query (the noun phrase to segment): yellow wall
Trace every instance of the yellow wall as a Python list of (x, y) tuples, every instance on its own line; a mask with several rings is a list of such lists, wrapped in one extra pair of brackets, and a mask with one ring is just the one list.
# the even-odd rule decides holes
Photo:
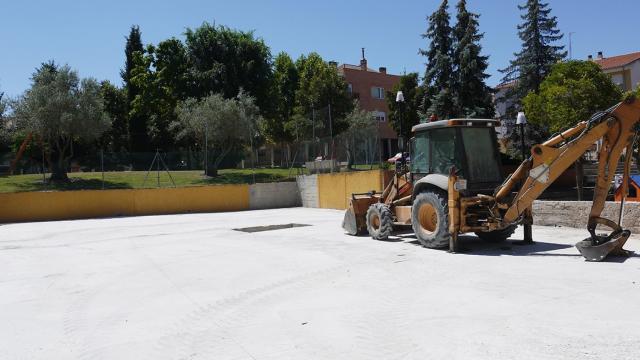
[(235, 211), (249, 209), (249, 185), (225, 185), (223, 186), (211, 186), (176, 188), (154, 189), (107, 190), (7, 193), (0, 194), (0, 222), (33, 221), (71, 219), (118, 216), (127, 215), (131, 216), (140, 215), (165, 214), (195, 212)]
[(363, 193), (373, 190), (382, 191), (382, 171), (377, 170), (373, 171), (351, 172), (346, 173), (324, 174), (318, 175), (318, 184), (319, 208), (342, 209), (346, 209), (348, 204), (347, 199), (354, 193)]

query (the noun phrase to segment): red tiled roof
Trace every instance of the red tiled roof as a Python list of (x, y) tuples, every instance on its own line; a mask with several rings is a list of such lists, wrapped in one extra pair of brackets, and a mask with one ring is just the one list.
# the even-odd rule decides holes
[(640, 60), (640, 52), (636, 52), (628, 54), (616, 56), (600, 59), (594, 59), (593, 61), (599, 65), (603, 69), (610, 69), (624, 66), (629, 64), (635, 61)]
[[(359, 65), (343, 64), (338, 67), (353, 70), (362, 70), (360, 66)], [(379, 72), (374, 69), (368, 67), (367, 70), (367, 71), (372, 72)]]

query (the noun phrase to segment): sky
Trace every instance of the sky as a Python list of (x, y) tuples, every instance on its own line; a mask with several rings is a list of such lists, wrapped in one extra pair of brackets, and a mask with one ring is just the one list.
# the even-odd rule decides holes
[[(271, 49), (273, 56), (284, 50), (294, 57), (315, 51), (328, 61), (358, 64), (362, 46), (365, 50), (370, 68), (387, 67), (389, 73), (418, 72), (423, 75), (425, 59), (417, 52), (429, 44), (419, 36), (426, 30), (426, 17), (440, 6), (440, 0), (368, 1), (326, 0), (322, 1), (194, 0), (170, 1), (132, 0), (84, 1), (0, 0), (0, 90), (13, 97), (29, 88), (31, 74), (41, 63), (51, 59), (76, 69), (82, 77), (92, 77), (121, 84), (119, 73), (124, 63), (124, 44), (131, 25), (136, 24), (140, 26), (144, 43), (155, 43), (171, 37), (183, 38), (184, 29), (197, 27), (206, 21), (245, 31), (253, 30)], [(603, 51), (606, 56), (639, 51), (637, 12), (624, 10), (637, 8), (637, 0), (613, 0), (609, 9), (603, 9), (604, 2), (593, 0), (547, 0), (558, 18), (559, 27), (566, 35), (560, 44), (568, 46), (568, 34), (572, 32), (572, 54), (574, 59), (586, 59), (587, 55)], [(501, 79), (498, 69), (504, 68), (521, 45), (516, 29), (521, 13), (516, 6), (526, 0), (468, 0), (468, 9), (480, 14), (480, 30), (486, 34), (482, 42), (484, 54), (490, 56), (489, 85), (497, 85)], [(457, 1), (452, 0), (451, 12)]]

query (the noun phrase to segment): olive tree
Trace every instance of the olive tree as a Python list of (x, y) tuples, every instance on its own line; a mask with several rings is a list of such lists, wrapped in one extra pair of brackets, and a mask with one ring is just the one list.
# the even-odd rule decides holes
[(347, 168), (352, 169), (355, 162), (355, 157), (357, 149), (356, 141), (363, 142), (363, 139), (371, 138), (375, 138), (376, 125), (376, 121), (373, 113), (365, 110), (361, 109), (357, 101), (355, 101), (353, 110), (345, 116), (345, 121), (348, 125), (348, 127), (341, 135), (347, 155)]
[(220, 94), (212, 94), (200, 100), (192, 98), (180, 103), (177, 109), (178, 121), (172, 124), (172, 128), (177, 129), (178, 140), (190, 136), (196, 138), (200, 144), (206, 143), (205, 151), (215, 154), (214, 158), (209, 160), (206, 169), (206, 176), (217, 176), (220, 163), (233, 149), (237, 149), (246, 144), (255, 136), (258, 122), (262, 119), (259, 114), (260, 110), (256, 104), (254, 98), (247, 95), (241, 91), (235, 98), (226, 99)]
[(8, 141), (9, 133), (8, 118), (5, 113), (8, 111), (8, 102), (5, 97), (3, 92), (0, 92), (0, 152)]
[(2, 92), (0, 92), (0, 120), (3, 120), (4, 118), (4, 114), (7, 109), (6, 99), (4, 97), (4, 93)]
[(53, 62), (43, 63), (32, 76), (32, 85), (15, 103), (14, 113), (17, 128), (40, 138), (48, 149), (48, 158), (52, 168), (51, 181), (68, 181), (67, 170), (69, 161), (74, 155), (73, 148), (75, 143), (92, 141), (98, 139), (110, 126), (110, 121), (103, 109), (103, 102), (100, 84), (93, 78), (80, 79), (77, 72), (73, 70), (67, 65), (59, 66)]

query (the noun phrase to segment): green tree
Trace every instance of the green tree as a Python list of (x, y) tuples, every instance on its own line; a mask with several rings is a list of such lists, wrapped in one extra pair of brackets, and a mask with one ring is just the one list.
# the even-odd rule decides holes
[(538, 92), (531, 92), (523, 100), (524, 110), (529, 120), (533, 123), (547, 127), (552, 133), (560, 132), (590, 118), (595, 112), (605, 110), (620, 101), (622, 94), (620, 88), (613, 83), (608, 75), (604, 73), (598, 65), (589, 61), (570, 61), (562, 63), (555, 64), (549, 74), (542, 83)]
[(347, 155), (347, 168), (352, 170), (355, 160), (355, 153), (357, 149), (356, 143), (361, 142), (361, 138), (369, 136), (373, 139), (375, 136), (373, 131), (376, 131), (376, 120), (373, 113), (361, 109), (359, 105), (356, 101), (351, 112), (346, 115), (345, 122), (348, 126), (341, 136)]
[(131, 97), (128, 89), (127, 93), (130, 100), (128, 112), (129, 118), (129, 133), (131, 141), (131, 151), (136, 152), (147, 152), (152, 151), (153, 147), (149, 134), (149, 120), (155, 108), (155, 103), (157, 100), (157, 89), (153, 85), (155, 77), (155, 73), (151, 67), (153, 63), (153, 46), (148, 46), (147, 51), (141, 52), (137, 51), (133, 53), (131, 73), (130, 74), (130, 89), (134, 88), (136, 92), (135, 96)]
[[(386, 95), (386, 100), (389, 110), (388, 116), (390, 124), (395, 131), (400, 135), (400, 128), (402, 128), (402, 136), (406, 139), (411, 138), (411, 128), (420, 122), (420, 108), (424, 95), (424, 89), (419, 86), (419, 77), (418, 73), (410, 73), (405, 75), (401, 76), (400, 81)], [(395, 100), (398, 91), (402, 91), (405, 100), (404, 104), (398, 104)]]
[(426, 69), (424, 78), (425, 96), (422, 102), (422, 106), (427, 115), (434, 114), (441, 118), (446, 118), (455, 116), (456, 112), (455, 107), (453, 89), (453, 64), (452, 29), (450, 25), (450, 16), (448, 12), (448, 0), (443, 0), (438, 10), (431, 15), (428, 19), (428, 28), (426, 33), (422, 34), (422, 38), (429, 40), (429, 45), (427, 50), (420, 50), (420, 54), (427, 58)]
[(286, 125), (291, 119), (294, 113), (294, 109), (296, 104), (296, 92), (298, 88), (298, 71), (290, 56), (286, 52), (281, 52), (276, 57), (274, 61), (273, 88), (273, 93), (274, 111), (271, 116), (266, 118), (261, 127), (263, 133), (269, 141), (275, 144), (292, 141), (295, 137), (287, 130)]
[(485, 81), (489, 76), (486, 72), (488, 65), (488, 57), (480, 55), (482, 48), (480, 43), (484, 35), (479, 32), (478, 15), (467, 10), (466, 0), (460, 0), (457, 5), (457, 22), (453, 31), (455, 40), (454, 53), (454, 76), (455, 82), (454, 91), (456, 106), (459, 115), (474, 117), (492, 118), (495, 113), (491, 88), (486, 85)]
[[(129, 149), (135, 152), (150, 151), (151, 149), (149, 138), (147, 132), (147, 126), (148, 114), (141, 111), (140, 103), (141, 91), (142, 93), (140, 77), (142, 73), (148, 72), (149, 62), (145, 62), (144, 55), (145, 53), (141, 37), (141, 33), (138, 25), (133, 25), (130, 29), (129, 35), (126, 37), (125, 54), (125, 67), (121, 70), (121, 74), (127, 98), (127, 103), (129, 134), (130, 142)], [(139, 79), (134, 80), (135, 76)]]
[(139, 26), (133, 25), (130, 29), (129, 35), (126, 37), (125, 52), (125, 68), (121, 70), (121, 76), (126, 90), (127, 90), (129, 98), (128, 99), (130, 103), (137, 94), (137, 88), (131, 82), (133, 68), (135, 67), (134, 60), (134, 53), (138, 52), (140, 53), (144, 52)]
[(161, 42), (155, 47), (149, 49), (153, 71), (147, 82), (145, 91), (151, 95), (152, 106), (149, 110), (150, 114), (147, 129), (153, 147), (169, 150), (176, 148), (175, 135), (169, 130), (170, 124), (177, 120), (176, 108), (179, 101), (184, 100), (189, 96), (190, 90), (189, 62), (186, 48), (180, 40), (173, 38)]
[[(538, 92), (531, 92), (522, 100), (525, 113), (533, 124), (549, 129), (553, 133), (560, 132), (590, 118), (595, 112), (604, 110), (619, 102), (622, 96), (622, 92), (612, 81), (608, 75), (604, 74), (598, 65), (590, 61), (571, 61), (553, 65), (551, 71), (541, 84)], [(576, 175), (578, 194), (578, 200), (582, 200), (582, 182), (583, 176), (582, 161), (577, 161), (576, 166)]]
[(4, 119), (4, 115), (8, 107), (6, 99), (4, 96), (4, 92), (0, 92), (0, 120), (2, 120)]
[(105, 133), (103, 142), (108, 146), (109, 150), (121, 152), (128, 149), (130, 142), (129, 136), (128, 117), (127, 111), (128, 107), (126, 91), (115, 86), (108, 81), (101, 82), (101, 92), (105, 111), (110, 119), (112, 126), (110, 130)]
[(248, 143), (251, 137), (255, 136), (257, 129), (257, 124), (260, 120), (259, 109), (255, 103), (255, 99), (241, 91), (234, 99), (226, 99), (220, 94), (211, 95), (200, 100), (194, 98), (190, 98), (179, 104), (177, 110), (178, 120), (171, 126), (176, 129), (178, 138), (189, 136), (198, 139), (199, 144), (204, 144), (206, 133), (207, 152), (215, 154), (208, 162), (207, 171), (207, 176), (217, 176), (219, 164), (230, 152)]
[(103, 109), (103, 101), (100, 84), (96, 80), (89, 78), (80, 80), (76, 71), (71, 70), (67, 65), (60, 67), (53, 62), (43, 63), (32, 76), (32, 85), (21, 97), (16, 103), (15, 114), (18, 128), (32, 133), (43, 141), (49, 150), (49, 156), (52, 167), (51, 181), (68, 181), (67, 172), (69, 161), (74, 154), (73, 148), (75, 143), (92, 141), (98, 139), (110, 126), (110, 121)]
[(553, 45), (564, 37), (558, 28), (557, 18), (550, 15), (552, 9), (548, 7), (548, 3), (544, 3), (539, 0), (527, 0), (526, 4), (518, 7), (521, 11), (526, 12), (521, 16), (523, 23), (518, 26), (518, 33), (522, 43), (522, 49), (514, 54), (514, 58), (506, 69), (500, 70), (504, 75), (502, 82), (506, 83), (515, 82), (515, 86), (506, 95), (506, 100), (513, 104), (512, 108), (507, 111), (512, 117), (521, 106), (521, 100), (531, 91), (537, 92), (546, 76), (551, 70), (552, 66), (566, 57), (564, 46)]
[(157, 79), (157, 86), (162, 87), (167, 95), (174, 99), (183, 100), (194, 95), (191, 93), (192, 83), (190, 75), (191, 65), (186, 46), (178, 39), (174, 38), (170, 38), (159, 43), (155, 48), (153, 62), (153, 66), (158, 74)]
[(153, 149), (172, 150), (177, 147), (175, 136), (170, 130), (170, 124), (177, 119), (176, 108), (178, 102), (187, 98), (190, 92), (190, 65), (184, 43), (174, 38), (160, 42), (157, 46), (148, 45), (144, 53), (136, 52), (132, 61), (134, 66), (131, 72), (131, 83), (138, 89), (138, 93), (131, 103), (130, 112), (131, 118), (144, 119), (144, 129), (142, 120), (138, 123), (139, 127), (137, 131), (142, 135), (144, 133), (147, 146), (141, 150), (149, 151)]
[(5, 150), (10, 141), (9, 131), (8, 124), (8, 118), (5, 113), (8, 111), (8, 100), (5, 98), (4, 93), (0, 91), (0, 152)]
[(353, 108), (353, 101), (347, 90), (347, 85), (335, 66), (324, 61), (318, 53), (310, 53), (307, 57), (302, 56), (296, 63), (299, 75), (299, 84), (295, 96), (297, 105), (295, 111), (299, 116), (309, 116), (316, 109), (326, 109), (327, 115), (324, 124), (315, 124), (319, 129), (323, 129), (326, 136), (339, 134), (349, 127), (344, 118)]
[(272, 110), (272, 101), (270, 94), (272, 79), (272, 67), (270, 50), (263, 40), (255, 38), (253, 32), (246, 32), (233, 30), (223, 26), (212, 25), (206, 22), (196, 29), (187, 29), (185, 33), (187, 51), (191, 67), (191, 73), (193, 77), (193, 92), (189, 96), (196, 97), (205, 97), (212, 93), (220, 93), (227, 99), (236, 97), (241, 89), (253, 96), (263, 115), (268, 115)]

